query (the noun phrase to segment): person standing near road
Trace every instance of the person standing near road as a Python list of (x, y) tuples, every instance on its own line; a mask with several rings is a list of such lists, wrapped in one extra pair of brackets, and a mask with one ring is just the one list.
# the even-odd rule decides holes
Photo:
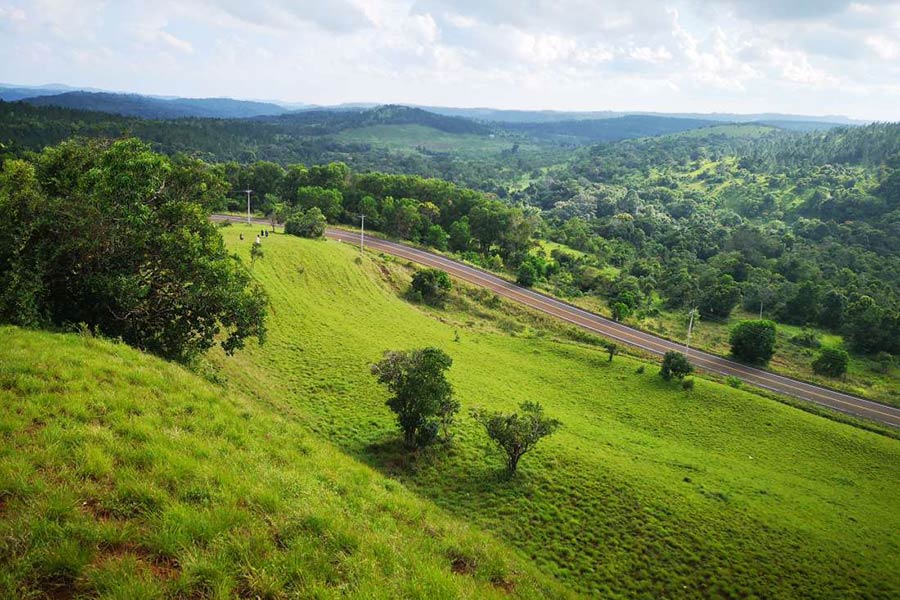
[(257, 235), (255, 241), (255, 245), (261, 245), (261, 240), (259, 235)]

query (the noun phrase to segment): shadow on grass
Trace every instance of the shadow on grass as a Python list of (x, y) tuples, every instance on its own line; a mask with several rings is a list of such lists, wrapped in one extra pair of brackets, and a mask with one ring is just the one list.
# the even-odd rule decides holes
[[(399, 436), (389, 435), (364, 447), (360, 457), (370, 466), (390, 477), (415, 477), (419, 471), (428, 468), (441, 469), (442, 465), (452, 461), (460, 449), (452, 442), (438, 442), (429, 446), (413, 449), (406, 447)], [(512, 474), (498, 462), (495, 468), (493, 458), (486, 457), (483, 468), (474, 469), (464, 475), (475, 488), (495, 489), (498, 484), (510, 488), (519, 488), (527, 485), (528, 477), (521, 473)], [(447, 472), (460, 477), (459, 469), (447, 464)]]

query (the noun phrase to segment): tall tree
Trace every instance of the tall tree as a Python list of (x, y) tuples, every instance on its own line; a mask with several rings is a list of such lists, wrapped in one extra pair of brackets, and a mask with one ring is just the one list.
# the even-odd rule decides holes
[(406, 446), (410, 448), (416, 448), (435, 442), (441, 425), (458, 410), (459, 404), (453, 400), (453, 390), (444, 373), (452, 366), (452, 359), (439, 348), (428, 347), (410, 351), (386, 351), (381, 361), (371, 366), (371, 373), (392, 392), (393, 396), (387, 401), (387, 406), (394, 412)]

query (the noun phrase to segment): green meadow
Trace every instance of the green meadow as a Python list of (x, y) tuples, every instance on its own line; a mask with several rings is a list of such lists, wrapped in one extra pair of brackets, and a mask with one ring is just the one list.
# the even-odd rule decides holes
[(462, 134), (445, 132), (426, 126), (409, 124), (411, 125), (376, 125), (346, 130), (337, 135), (336, 139), (345, 142), (362, 143), (385, 148), (413, 152), (424, 150), (435, 153), (453, 153), (458, 156), (471, 157), (483, 157), (487, 155), (498, 155), (502, 152), (509, 151), (515, 143), (523, 151), (537, 150), (538, 146), (532, 141), (520, 136)]
[[(86, 334), (55, 334), (0, 328), (0, 597), (365, 598), (540, 597), (679, 598), (890, 598), (900, 596), (900, 441), (698, 377), (693, 391), (660, 379), (657, 366), (626, 355), (609, 358), (597, 339), (473, 289), (458, 287), (442, 310), (404, 300), (412, 266), (338, 242), (305, 240), (278, 234), (265, 239), (252, 273), (270, 295), (269, 340), (228, 357), (215, 352), (188, 370)], [(368, 371), (385, 350), (438, 345), (455, 360), (449, 375), (462, 406), (452, 444), (412, 454), (401, 449), (386, 395)], [(525, 400), (537, 400), (564, 426), (524, 458), (514, 479), (503, 477), (503, 460), (468, 413), (471, 408), (512, 410)], [(250, 227), (237, 224), (220, 229), (230, 247), (249, 263)]]
[[(269, 341), (231, 358), (215, 357), (213, 363), (228, 387), (253, 395), (304, 422), (309, 429), (449, 512), (493, 534), (518, 549), (554, 578), (583, 594), (619, 597), (822, 597), (891, 597), (900, 592), (900, 441), (810, 414), (749, 392), (698, 378), (692, 392), (660, 379), (657, 367), (623, 355), (612, 360), (591, 340), (477, 291), (461, 290), (443, 310), (414, 305), (402, 298), (410, 277), (410, 266), (331, 241), (308, 241), (278, 235), (265, 240), (265, 257), (254, 265), (254, 274), (270, 294), (271, 315)], [(452, 447), (410, 456), (398, 449), (392, 416), (384, 405), (386, 396), (367, 371), (384, 350), (439, 345), (455, 359), (449, 375), (463, 406)], [(564, 428), (524, 459), (517, 478), (506, 480), (501, 476), (502, 461), (467, 411), (472, 407), (511, 410), (524, 400), (539, 400)], [(249, 244), (236, 241), (242, 225), (222, 229), (229, 245), (241, 255), (249, 255)]]

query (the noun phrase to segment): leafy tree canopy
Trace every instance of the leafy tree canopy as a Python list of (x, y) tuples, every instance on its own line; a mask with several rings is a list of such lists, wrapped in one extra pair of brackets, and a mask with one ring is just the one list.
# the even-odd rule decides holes
[[(218, 339), (228, 354), (242, 347), (249, 336), (264, 340), (266, 303), (263, 293), (254, 283), (238, 259), (230, 255), (202, 205), (215, 204), (214, 197), (224, 184), (219, 174), (187, 160), (171, 161), (135, 139), (111, 143), (71, 141), (46, 149), (31, 161), (7, 160), (0, 175), (0, 320), (26, 326), (63, 326), (82, 323), (137, 347), (171, 359), (186, 361), (211, 347)], [(199, 183), (191, 178), (200, 173)]]

